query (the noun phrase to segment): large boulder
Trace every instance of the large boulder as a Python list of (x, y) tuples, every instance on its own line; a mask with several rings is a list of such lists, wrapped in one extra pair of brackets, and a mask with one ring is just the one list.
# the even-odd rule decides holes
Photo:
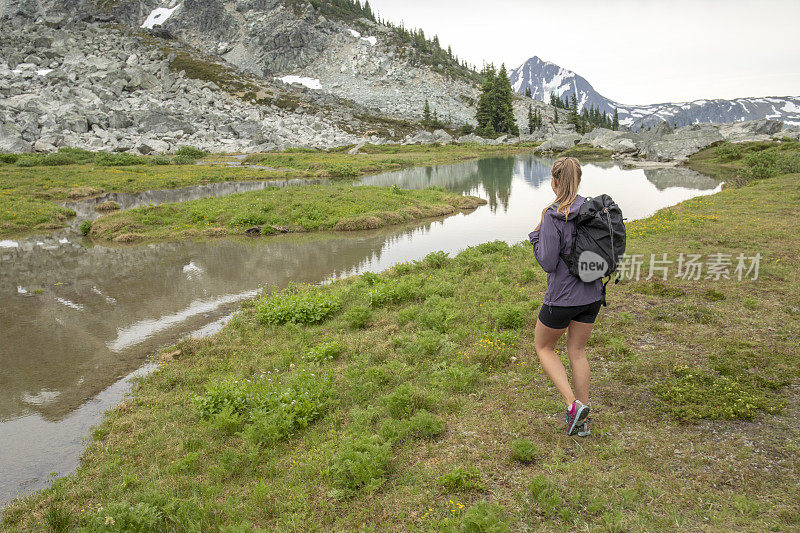
[(169, 151), (170, 147), (169, 143), (161, 140), (155, 139), (147, 139), (142, 141), (138, 144), (137, 149), (140, 153), (144, 154), (157, 153), (165, 153)]
[(29, 152), (33, 151), (33, 145), (22, 138), (21, 133), (18, 128), (11, 124), (0, 124), (0, 152)]
[(695, 124), (681, 128), (670, 134), (665, 135), (659, 139), (652, 139), (645, 142), (640, 151), (649, 159), (656, 161), (680, 161), (685, 160), (693, 154), (715, 143), (724, 140), (717, 127), (710, 124)]
[(757, 120), (727, 124), (719, 125), (719, 132), (726, 141), (733, 142), (763, 141), (770, 140), (772, 136), (780, 132), (783, 125), (781, 121), (766, 119)]
[(446, 131), (442, 129), (438, 129), (433, 132), (436, 142), (440, 143), (445, 144), (449, 143), (453, 141), (453, 136)]
[(414, 135), (410, 135), (405, 138), (404, 144), (432, 144), (437, 142), (436, 138), (433, 133), (426, 131), (420, 131)]
[(589, 132), (584, 134), (580, 141), (580, 144), (587, 144), (595, 147), (613, 151), (617, 153), (634, 153), (638, 151), (637, 142), (640, 139), (634, 134), (629, 132), (609, 130), (604, 128), (596, 128)]
[(582, 135), (575, 133), (562, 133), (554, 136), (543, 143), (536, 148), (536, 152), (560, 152), (573, 147), (581, 141)]
[(181, 131), (188, 136), (192, 134), (197, 130), (187, 121), (167, 114), (154, 111), (134, 112), (133, 120), (142, 134), (148, 132), (162, 134), (172, 131)]
[(483, 145), (487, 144), (487, 139), (479, 136), (473, 133), (459, 137), (456, 141), (456, 143), (461, 144), (478, 144)]

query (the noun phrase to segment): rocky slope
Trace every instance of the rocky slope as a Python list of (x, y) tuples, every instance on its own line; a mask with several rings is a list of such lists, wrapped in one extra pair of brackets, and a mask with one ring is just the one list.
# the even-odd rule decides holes
[(783, 121), (788, 126), (800, 127), (800, 97), (739, 98), (732, 100), (721, 99), (633, 106), (619, 103), (609, 99), (598, 93), (586, 79), (569, 70), (535, 56), (510, 72), (512, 87), (519, 93), (523, 94), (530, 88), (533, 98), (549, 102), (550, 94), (554, 92), (559, 99), (566, 95), (576, 95), (580, 111), (584, 106), (593, 106), (611, 115), (618, 109), (620, 124), (635, 130), (652, 127), (663, 121), (678, 127), (698, 123), (728, 123), (766, 118)]
[(372, 142), (401, 138), (420, 117), (426, 99), (442, 120), (457, 127), (473, 119), (477, 87), (468, 71), (423, 64), (419, 51), (401, 40), (397, 31), (364, 18), (327, 18), (323, 6), (300, 0), (168, 0), (115, 1), (111, 0), (6, 0), (0, 3), (0, 97), (0, 151), (48, 150), (61, 145), (113, 150), (164, 151), (184, 143), (212, 150), (256, 150), (298, 145), (325, 147), (353, 143), (364, 137)]

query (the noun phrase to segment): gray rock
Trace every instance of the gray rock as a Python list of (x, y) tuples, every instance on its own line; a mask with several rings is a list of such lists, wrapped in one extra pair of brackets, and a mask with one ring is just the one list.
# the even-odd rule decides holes
[(581, 138), (580, 143), (607, 150), (611, 150), (617, 153), (634, 153), (638, 151), (636, 143), (638, 139), (636, 135), (628, 132), (619, 131), (615, 131), (603, 128), (597, 128), (587, 133)]
[(350, 155), (354, 155), (358, 153), (360, 149), (364, 147), (367, 143), (366, 141), (361, 141), (348, 151), (349, 156)]
[(462, 136), (455, 141), (459, 144), (478, 144), (483, 145), (487, 144), (487, 140), (473, 133), (474, 134), (470, 134)]
[(33, 151), (33, 145), (22, 138), (21, 133), (15, 126), (8, 124), (2, 124), (0, 127), (0, 152), (29, 152)]
[(683, 161), (693, 154), (723, 139), (716, 126), (707, 124), (697, 124), (680, 128), (673, 133), (664, 135), (661, 139), (648, 140), (641, 149), (648, 159), (656, 161)]
[(766, 119), (759, 119), (761, 120), (748, 121), (729, 124), (723, 124), (719, 126), (719, 132), (725, 140), (732, 142), (740, 142), (769, 140), (774, 135), (781, 131), (783, 124), (781, 121)]
[(60, 118), (58, 122), (62, 129), (68, 130), (77, 133), (86, 133), (89, 129), (89, 124), (86, 117), (78, 114), (70, 113)]
[(433, 134), (437, 142), (444, 144), (451, 143), (453, 140), (453, 136), (446, 131), (442, 129), (438, 129), (433, 132)]
[(138, 151), (143, 154), (158, 153), (165, 153), (169, 151), (170, 145), (166, 142), (156, 139), (149, 139), (139, 143), (137, 147)]
[(42, 152), (46, 153), (53, 152), (57, 150), (54, 145), (41, 140), (38, 140), (33, 143), (33, 150), (37, 152)]
[(535, 148), (535, 151), (540, 152), (559, 152), (573, 147), (581, 141), (582, 135), (575, 133), (562, 133), (554, 136)]

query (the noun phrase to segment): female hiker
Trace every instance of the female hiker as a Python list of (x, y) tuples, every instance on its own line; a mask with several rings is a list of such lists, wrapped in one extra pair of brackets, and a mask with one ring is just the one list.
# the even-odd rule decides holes
[[(578, 161), (571, 157), (556, 159), (551, 169), (552, 179), (551, 185), (557, 197), (543, 212), (540, 223), (529, 236), (534, 248), (535, 257), (547, 274), (547, 288), (535, 328), (535, 348), (544, 370), (566, 402), (567, 433), (571, 435), (588, 436), (590, 432), (588, 424), (590, 371), (585, 352), (585, 347), (601, 306), (602, 279), (586, 283), (571, 273), (561, 254), (568, 254), (572, 245), (574, 221), (585, 198), (577, 194), (581, 179), (582, 171)], [(567, 351), (571, 366), (574, 390), (570, 385), (564, 366), (555, 352), (556, 342), (567, 332)]]

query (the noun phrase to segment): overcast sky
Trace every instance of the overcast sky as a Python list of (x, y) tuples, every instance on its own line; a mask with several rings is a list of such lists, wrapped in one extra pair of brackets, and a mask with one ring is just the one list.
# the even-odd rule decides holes
[(505, 63), (511, 68), (536, 55), (582, 75), (603, 95), (624, 104), (644, 104), (712, 98), (800, 95), (800, 0), (668, 0), (570, 0), (566, 2), (535, 0), (370, 0), (370, 4), (382, 17), (410, 27), (421, 27), (429, 38), (438, 33), (443, 46), (451, 45), (456, 55), (480, 66), (485, 62)]

